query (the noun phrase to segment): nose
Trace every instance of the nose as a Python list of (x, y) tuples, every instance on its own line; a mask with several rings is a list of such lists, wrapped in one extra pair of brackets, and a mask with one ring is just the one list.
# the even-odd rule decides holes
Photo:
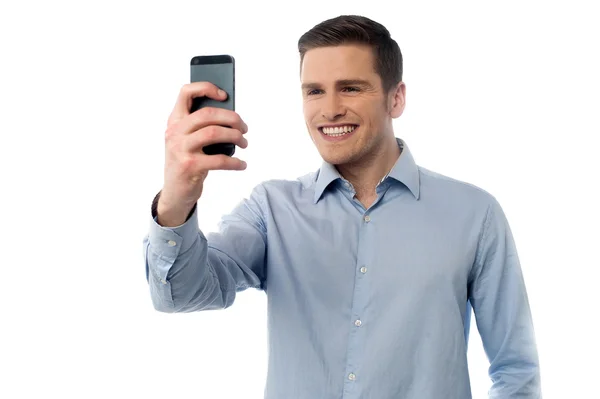
[(346, 110), (341, 100), (336, 94), (326, 96), (323, 100), (322, 110), (322, 114), (325, 119), (332, 121), (346, 115)]

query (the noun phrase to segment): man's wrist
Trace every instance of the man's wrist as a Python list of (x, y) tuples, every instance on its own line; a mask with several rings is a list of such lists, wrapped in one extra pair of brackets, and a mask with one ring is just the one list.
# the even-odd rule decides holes
[[(152, 202), (151, 209), (151, 211), (152, 217), (158, 221), (158, 206), (162, 190), (157, 193)], [(189, 212), (185, 220), (180, 224), (182, 224), (188, 221), (191, 217), (196, 209), (197, 205), (196, 203)], [(170, 226), (173, 227), (175, 226)]]

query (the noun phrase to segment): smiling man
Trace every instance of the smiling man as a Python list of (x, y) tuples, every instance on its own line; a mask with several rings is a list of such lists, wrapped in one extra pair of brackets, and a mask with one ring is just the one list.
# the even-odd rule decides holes
[(357, 198), (367, 209), (377, 198), (375, 189), (380, 180), (392, 167), (401, 153), (393, 132), (392, 119), (401, 116), (405, 103), (405, 86), (401, 79), (401, 55), (399, 49), (389, 54), (391, 61), (385, 65), (377, 66), (383, 73), (377, 71), (372, 47), (364, 43), (346, 43), (329, 31), (320, 34), (319, 30), (306, 34), (300, 42), (302, 92), (304, 100), (304, 115), (309, 132), (323, 159), (330, 164), (334, 165), (343, 177), (352, 183)]
[[(224, 216), (217, 232), (204, 235), (198, 226), (197, 205), (208, 170), (243, 170), (246, 166), (237, 158), (201, 153), (202, 146), (218, 142), (232, 142), (245, 149), (247, 126), (235, 112), (211, 108), (188, 113), (192, 97), (224, 98), (211, 83), (186, 84), (169, 119), (166, 140), (165, 184), (153, 202), (149, 233), (144, 240), (146, 273), (154, 306), (160, 312), (191, 312), (232, 307), (237, 293), (251, 287), (267, 293), (269, 345), (265, 398), (338, 398), (467, 399), (472, 397), (466, 356), (471, 308), (490, 363), (490, 398), (541, 398), (539, 363), (527, 293), (513, 237), (499, 202), (483, 189), (434, 172), (417, 165), (405, 141), (395, 136), (392, 123), (404, 110), (406, 89), (402, 79), (402, 56), (398, 46), (384, 26), (361, 16), (341, 16), (317, 25), (299, 39), (301, 86), (306, 127), (324, 162), (318, 170), (292, 181), (274, 180), (261, 183), (229, 214)], [(248, 339), (241, 330), (239, 340)]]

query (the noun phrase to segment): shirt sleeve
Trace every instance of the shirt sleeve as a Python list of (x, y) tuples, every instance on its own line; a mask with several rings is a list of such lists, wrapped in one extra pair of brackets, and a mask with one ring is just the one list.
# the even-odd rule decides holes
[(531, 312), (523, 276), (514, 240), (507, 220), (499, 203), (494, 199), (489, 207), (482, 232), (475, 262), (469, 285), (469, 300), (472, 304), (478, 329), (485, 352), (490, 362), (489, 373), (492, 383), (489, 393), (489, 399), (507, 399), (511, 398), (540, 399), (541, 395), (539, 363)]
[(265, 254), (267, 242), (266, 228), (262, 204), (264, 203), (264, 188), (260, 185), (255, 187), (250, 196), (239, 203), (230, 214), (223, 216), (217, 232), (205, 236), (198, 226), (197, 205), (193, 208), (184, 224), (176, 227), (163, 227), (158, 224), (155, 211), (152, 212), (149, 231), (143, 240), (143, 245), (146, 276), (153, 305), (156, 310), (167, 313), (188, 312), (226, 308), (232, 305), (237, 293), (251, 287), (263, 290), (266, 282)]

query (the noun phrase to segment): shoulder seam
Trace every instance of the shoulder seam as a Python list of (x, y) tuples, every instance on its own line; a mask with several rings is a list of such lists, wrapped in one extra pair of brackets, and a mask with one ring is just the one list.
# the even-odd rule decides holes
[(494, 196), (491, 193), (483, 188), (472, 183), (448, 176), (435, 172), (419, 166), (418, 170), (424, 174), (435, 179), (446, 181), (451, 183), (455, 183), (459, 185), (469, 187), (474, 189), (484, 194), (489, 195), (492, 197)]

